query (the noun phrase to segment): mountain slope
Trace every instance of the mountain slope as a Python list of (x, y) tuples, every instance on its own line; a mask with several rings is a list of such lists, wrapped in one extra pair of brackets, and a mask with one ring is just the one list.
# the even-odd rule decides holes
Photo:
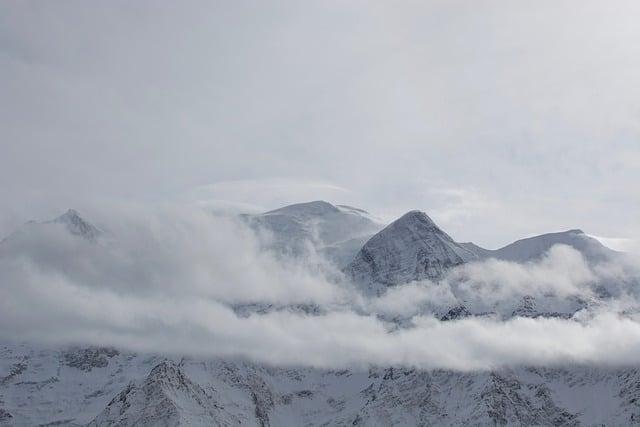
[(425, 213), (418, 211), (411, 211), (399, 218), (374, 236), (365, 244), (345, 270), (346, 274), (357, 283), (363, 284), (370, 290), (378, 291), (387, 287), (424, 279), (436, 280), (442, 277), (447, 269), (478, 258), (476, 254), (456, 242), (433, 222)]

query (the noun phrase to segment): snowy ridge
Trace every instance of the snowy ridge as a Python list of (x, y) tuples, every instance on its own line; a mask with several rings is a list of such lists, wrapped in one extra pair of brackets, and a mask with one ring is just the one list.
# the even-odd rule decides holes
[(537, 259), (541, 257), (555, 245), (561, 244), (570, 246), (582, 253), (585, 258), (590, 261), (599, 261), (616, 255), (616, 252), (606, 247), (596, 239), (589, 236), (579, 229), (574, 229), (563, 232), (549, 233), (519, 240), (496, 250), (490, 250), (482, 248), (472, 243), (463, 243), (461, 244), (481, 258), (494, 258), (507, 261), (518, 262), (525, 262)]

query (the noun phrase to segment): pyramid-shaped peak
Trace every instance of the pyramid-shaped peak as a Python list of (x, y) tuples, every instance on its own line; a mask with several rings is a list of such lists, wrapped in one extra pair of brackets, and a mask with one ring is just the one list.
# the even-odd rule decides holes
[(407, 239), (412, 240), (416, 239), (420, 240), (429, 239), (434, 236), (447, 241), (453, 242), (453, 239), (434, 222), (425, 212), (418, 210), (413, 210), (406, 213), (385, 228), (375, 236), (379, 239), (388, 239), (401, 241)]
[(346, 274), (356, 283), (364, 286), (365, 292), (378, 292), (390, 286), (426, 279), (439, 281), (447, 270), (463, 263), (478, 258), (473, 252), (456, 242), (433, 222), (425, 212), (414, 210), (405, 214), (368, 240), (354, 259), (345, 269)]
[(68, 230), (72, 233), (77, 235), (81, 235), (86, 238), (92, 240), (101, 234), (100, 230), (89, 222), (85, 221), (75, 209), (68, 209), (66, 212), (50, 222), (65, 224)]

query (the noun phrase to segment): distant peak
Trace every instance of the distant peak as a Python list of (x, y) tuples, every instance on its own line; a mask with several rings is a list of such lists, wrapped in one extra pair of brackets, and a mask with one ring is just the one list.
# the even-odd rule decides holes
[(334, 212), (339, 212), (338, 208), (330, 203), (320, 200), (308, 202), (293, 204), (281, 208), (266, 212), (265, 214), (272, 214), (276, 213), (287, 214), (296, 214), (319, 215)]

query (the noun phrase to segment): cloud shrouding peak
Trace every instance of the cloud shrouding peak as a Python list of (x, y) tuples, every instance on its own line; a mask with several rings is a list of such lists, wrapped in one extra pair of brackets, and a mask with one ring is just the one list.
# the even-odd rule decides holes
[[(640, 346), (640, 326), (633, 313), (638, 304), (631, 284), (639, 277), (634, 264), (589, 266), (578, 252), (568, 247), (554, 247), (541, 261), (522, 265), (501, 261), (476, 262), (461, 266), (439, 283), (418, 282), (394, 288), (379, 298), (366, 298), (356, 292), (311, 249), (307, 255), (288, 260), (264, 251), (258, 236), (238, 222), (183, 208), (103, 212), (100, 222), (106, 233), (96, 242), (71, 234), (61, 223), (29, 224), (0, 245), (0, 317), (2, 338), (58, 343), (107, 344), (140, 351), (180, 353), (207, 356), (240, 356), (272, 364), (335, 367), (398, 364), (427, 368), (486, 369), (503, 365), (582, 363), (626, 365), (634, 363)], [(559, 317), (522, 318), (508, 315), (527, 296), (556, 310), (583, 309), (571, 319)], [(445, 322), (438, 319), (442, 311), (464, 302), (471, 312), (494, 311), (490, 314)], [(254, 302), (292, 307), (239, 317), (232, 306)], [(606, 301), (595, 298), (600, 284), (619, 283), (618, 292)], [(320, 307), (312, 316), (294, 308), (299, 304)], [(388, 319), (405, 318), (406, 326), (396, 329)]]

